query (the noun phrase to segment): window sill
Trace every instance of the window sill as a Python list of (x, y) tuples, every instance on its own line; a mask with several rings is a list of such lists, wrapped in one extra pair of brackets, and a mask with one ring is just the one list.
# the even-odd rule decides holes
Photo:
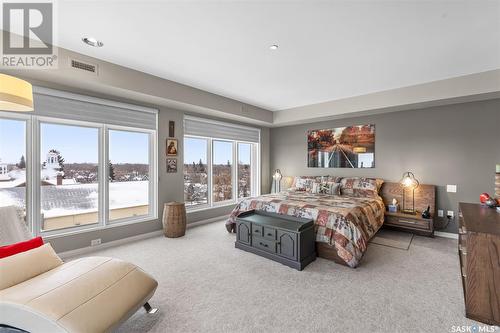
[(159, 217), (149, 216), (144, 217), (135, 219), (132, 219), (120, 222), (114, 222), (105, 226), (99, 225), (87, 228), (75, 230), (69, 230), (65, 232), (57, 232), (56, 230), (47, 232), (43, 232), (39, 235), (42, 236), (44, 240), (48, 240), (61, 238), (69, 236), (87, 233), (97, 231), (109, 229), (129, 225), (141, 223), (152, 222), (157, 222)]
[(205, 211), (220, 208), (231, 206), (233, 206), (237, 204), (237, 202), (235, 202), (231, 201), (231, 202), (219, 204), (220, 205), (207, 206), (192, 208), (187, 208), (186, 210), (187, 214), (193, 213), (196, 212)]

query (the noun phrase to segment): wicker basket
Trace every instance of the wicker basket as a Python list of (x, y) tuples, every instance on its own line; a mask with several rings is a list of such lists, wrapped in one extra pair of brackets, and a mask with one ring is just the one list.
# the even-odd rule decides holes
[(163, 224), (165, 237), (173, 238), (185, 236), (186, 226), (186, 212), (184, 203), (174, 202), (164, 203), (163, 220)]

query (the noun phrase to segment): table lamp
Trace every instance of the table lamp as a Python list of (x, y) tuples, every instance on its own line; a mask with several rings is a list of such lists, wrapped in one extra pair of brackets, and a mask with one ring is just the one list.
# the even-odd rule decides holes
[(275, 192), (278, 193), (281, 191), (280, 184), (281, 178), (282, 180), (282, 175), (280, 169), (276, 169), (274, 172), (273, 177), (275, 184)]
[[(405, 172), (403, 175), (402, 180), (401, 178), (400, 183), (403, 189), (403, 207), (402, 212), (406, 214), (416, 215), (415, 206), (415, 200), (414, 193), (416, 188), (418, 188), (419, 184), (418, 180), (417, 180), (412, 172)], [(410, 209), (406, 208), (406, 202), (405, 193), (407, 189), (413, 190), (412, 191), (412, 208)]]

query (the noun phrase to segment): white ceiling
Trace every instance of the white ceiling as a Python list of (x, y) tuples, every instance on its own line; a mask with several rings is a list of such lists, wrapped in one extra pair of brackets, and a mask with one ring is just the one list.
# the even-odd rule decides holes
[[(163, 1), (58, 1), (58, 45), (65, 48), (271, 110), (279, 110), (381, 91), (500, 68), (500, 1), (343, 1), (317, 2), (305, 1), (202, 1), (177, 2)], [(82, 36), (92, 36), (104, 41), (104, 47), (99, 49), (84, 45), (81, 41)], [(278, 51), (270, 51), (269, 45), (279, 44)]]

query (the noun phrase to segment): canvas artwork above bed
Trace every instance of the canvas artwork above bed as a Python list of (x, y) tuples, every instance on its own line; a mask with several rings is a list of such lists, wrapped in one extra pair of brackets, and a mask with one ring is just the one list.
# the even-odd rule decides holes
[(308, 131), (307, 135), (308, 155), (308, 167), (327, 168), (375, 168), (375, 124), (368, 124), (366, 125), (361, 125), (329, 129), (313, 130)]

